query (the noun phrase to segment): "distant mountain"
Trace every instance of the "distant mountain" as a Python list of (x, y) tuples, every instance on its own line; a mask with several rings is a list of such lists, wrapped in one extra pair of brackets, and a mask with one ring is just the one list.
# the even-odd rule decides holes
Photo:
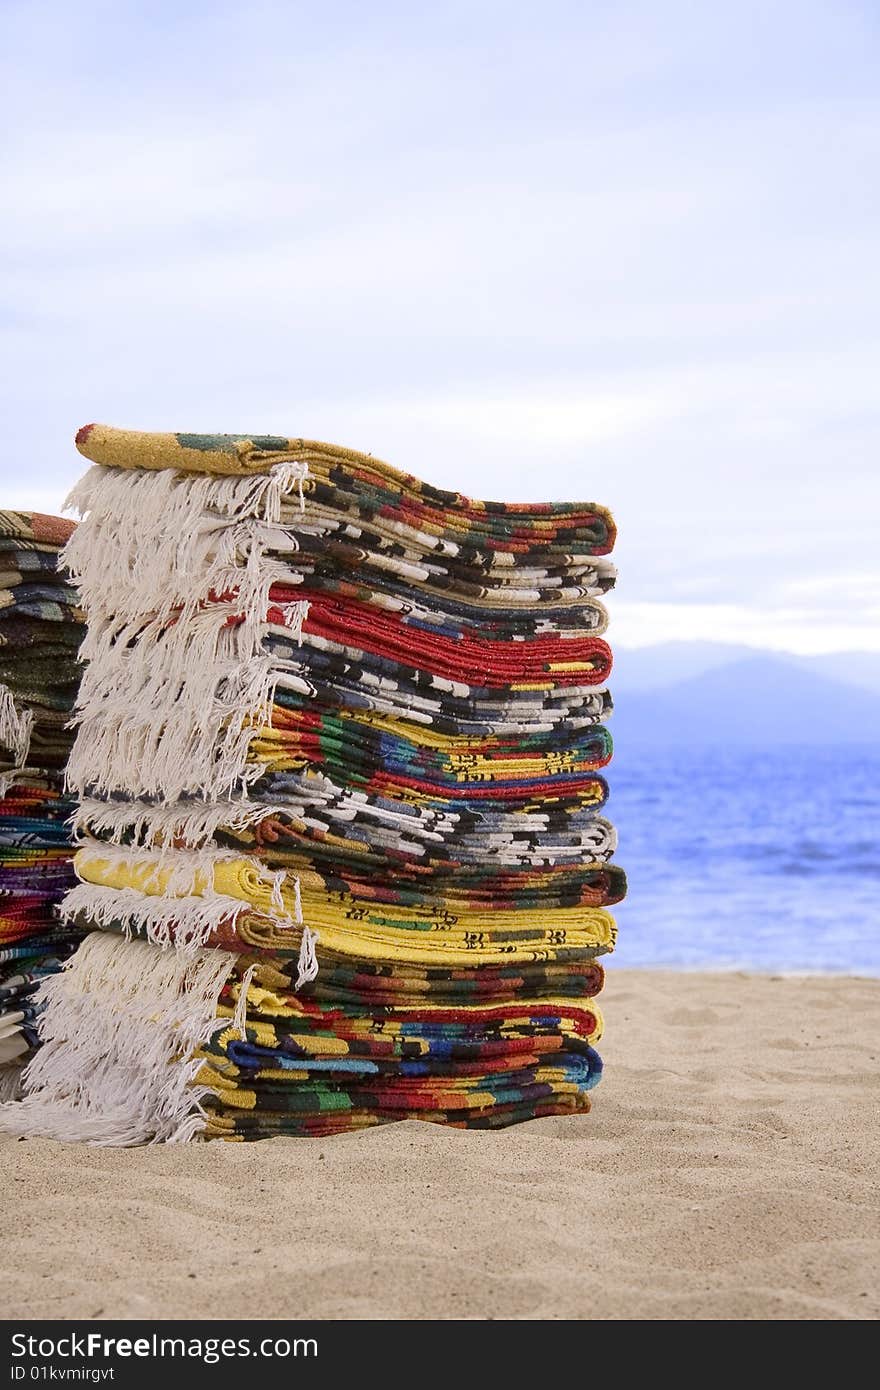
[(678, 641), (638, 648), (614, 647), (613, 687), (617, 694), (665, 690), (703, 674), (751, 660), (784, 662), (814, 678), (821, 677), (880, 694), (880, 652), (854, 651), (829, 655), (803, 656), (726, 643)]
[(792, 656), (791, 661), (812, 674), (818, 674), (880, 694), (880, 653), (857, 651), (812, 657)]
[(613, 685), (615, 690), (658, 690), (675, 685), (711, 670), (738, 662), (759, 654), (754, 648), (725, 643), (676, 641), (639, 648), (625, 648), (614, 644), (612, 628), (612, 645), (614, 652)]
[(761, 655), (726, 664), (653, 692), (619, 689), (612, 679), (612, 691), (616, 697), (612, 727), (619, 750), (646, 744), (673, 751), (678, 741), (700, 746), (714, 745), (761, 746), (785, 744), (880, 744), (880, 695), (819, 675), (792, 659)]

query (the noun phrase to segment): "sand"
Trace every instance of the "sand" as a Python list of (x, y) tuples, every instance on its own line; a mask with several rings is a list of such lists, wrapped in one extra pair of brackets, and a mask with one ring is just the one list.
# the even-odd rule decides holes
[(589, 1116), (538, 1121), (496, 1134), (459, 1132), (411, 1122), (335, 1139), (110, 1151), (36, 1141), (1, 1141), (2, 1184), (5, 1195), (0, 1316), (47, 1318), (319, 1317), (346, 1318), (864, 1319), (880, 1313), (877, 1122), (880, 981), (612, 970), (607, 993), (606, 1075)]

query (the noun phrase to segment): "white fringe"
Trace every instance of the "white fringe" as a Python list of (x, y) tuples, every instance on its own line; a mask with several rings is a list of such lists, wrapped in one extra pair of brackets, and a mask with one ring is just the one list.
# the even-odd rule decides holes
[(291, 813), (283, 806), (255, 802), (245, 799), (212, 803), (197, 802), (157, 805), (141, 800), (107, 801), (85, 798), (68, 821), (74, 841), (81, 842), (86, 837), (97, 835), (116, 845), (129, 838), (137, 845), (173, 844), (191, 850), (212, 843), (220, 829), (238, 832), (252, 828), (268, 818)]
[(303, 925), (301, 942), (298, 959), (298, 972), (295, 984), (295, 989), (300, 989), (302, 985), (315, 979), (319, 972), (319, 967), (316, 952), (316, 947), (319, 941), (319, 934), (307, 925)]
[[(279, 581), (299, 583), (302, 577), (270, 554), (298, 549), (295, 537), (279, 527), (282, 500), (298, 484), (301, 504), (307, 465), (291, 461), (254, 477), (232, 478), (159, 471), (92, 468), (68, 499), (85, 517), (64, 550), (64, 561), (76, 579), (89, 620), (81, 657), (86, 664), (77, 705), (78, 733), (68, 765), (67, 786), (79, 795), (143, 794), (167, 805), (186, 795), (221, 801), (243, 793), (263, 770), (247, 761), (255, 726), (270, 721), (275, 684), (288, 665), (263, 653), (270, 586)], [(281, 605), (281, 625), (300, 640), (308, 603), (296, 601)]]
[[(59, 907), (60, 920), (86, 922), (103, 929), (120, 928), (126, 940), (144, 939), (162, 950), (172, 949), (190, 956), (208, 947), (216, 932), (223, 926), (237, 932), (239, 918), (243, 912), (259, 917), (268, 915), (254, 912), (242, 900), (219, 894), (175, 897), (151, 896), (131, 888), (117, 889), (81, 882), (68, 892)], [(287, 931), (301, 924), (296, 989), (316, 978), (319, 972), (316, 950), (320, 935), (297, 918), (267, 917)]]
[[(155, 796), (167, 805), (187, 795), (212, 800), (228, 800), (263, 775), (262, 765), (247, 762), (249, 748), (259, 725), (270, 725), (275, 686), (288, 668), (285, 662), (260, 653), (261, 637), (243, 625), (228, 628), (215, 614), (201, 614), (188, 625), (176, 623), (162, 634), (151, 624), (138, 635), (132, 647), (111, 638), (100, 657), (96, 651), (83, 676), (78, 700), (79, 728), (67, 768), (67, 786), (81, 796), (89, 792)], [(306, 605), (298, 604), (291, 625), (302, 622)], [(100, 641), (100, 626), (92, 628), (94, 642)]]
[(246, 1024), (247, 998), (249, 989), (256, 969), (256, 964), (252, 964), (245, 971), (241, 979), (238, 996), (233, 1017), (232, 1026), (237, 1030), (242, 1041), (247, 1041)]
[(219, 996), (236, 960), (234, 953), (212, 950), (191, 955), (157, 951), (150, 945), (96, 932), (87, 937), (62, 972), (42, 982), (37, 996), (44, 1007), (38, 1024), (43, 1044), (24, 1071), (24, 1099), (0, 1106), (0, 1132), (109, 1146), (186, 1142), (198, 1136), (207, 1123), (203, 1103), (211, 1088), (193, 1084), (201, 1064), (192, 1057), (226, 1022), (216, 1017)]
[(203, 583), (222, 592), (224, 570), (241, 568), (237, 556), (270, 548), (296, 550), (296, 541), (279, 527), (282, 497), (298, 485), (303, 509), (302, 483), (309, 474), (306, 463), (293, 462), (276, 465), (269, 473), (245, 477), (198, 475), (170, 470), (121, 470), (98, 465), (91, 468), (71, 492), (64, 506), (78, 512), (84, 519), (63, 550), (62, 562), (74, 578), (88, 610), (121, 613), (165, 613), (192, 600), (194, 586)]
[(236, 930), (240, 915), (249, 909), (243, 900), (220, 894), (170, 897), (148, 895), (131, 888), (116, 889), (81, 882), (68, 891), (58, 909), (63, 921), (78, 919), (101, 928), (120, 927), (128, 940), (142, 938), (163, 949), (173, 948), (189, 957), (207, 947), (220, 927), (224, 925)]
[(15, 772), (26, 767), (34, 721), (33, 711), (28, 709), (20, 710), (16, 707), (12, 692), (5, 684), (0, 683), (0, 745), (11, 751), (16, 767), (12, 771), (7, 773), (7, 778), (11, 778)]

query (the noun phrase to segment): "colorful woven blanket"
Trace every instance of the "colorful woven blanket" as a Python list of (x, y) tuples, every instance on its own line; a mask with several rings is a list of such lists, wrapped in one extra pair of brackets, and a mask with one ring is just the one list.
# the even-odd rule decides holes
[(15, 1084), (7, 1065), (25, 1057), (36, 1041), (36, 989), (42, 979), (56, 971), (81, 938), (81, 933), (59, 927), (56, 907), (75, 882), (68, 822), (76, 803), (63, 793), (63, 774), (73, 737), (69, 726), (79, 680), (76, 652), (85, 631), (78, 596), (59, 568), (59, 552), (74, 531), (73, 523), (37, 513), (0, 511), (0, 1069), (0, 1088), (5, 1096)]
[(27, 1070), (28, 1097), (0, 1113), (0, 1127), (115, 1143), (214, 1135), (325, 1134), (408, 1116), (483, 1127), (586, 1108), (598, 1074), (600, 955), (614, 948), (613, 907), (626, 893), (606, 818), (610, 655), (602, 597), (613, 584), (614, 521), (595, 503), (496, 504), (436, 489), (369, 456), (310, 441), (271, 437), (151, 435), (87, 425), (76, 444), (95, 465), (72, 495), (83, 517), (64, 554), (88, 620), (67, 783), (76, 795), (77, 885), (65, 895), (64, 920), (89, 934), (66, 970), (37, 989), (45, 1045)]

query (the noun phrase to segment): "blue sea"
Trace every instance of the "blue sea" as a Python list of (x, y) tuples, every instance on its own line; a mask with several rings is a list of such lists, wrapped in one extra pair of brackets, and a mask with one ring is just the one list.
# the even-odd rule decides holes
[(617, 752), (607, 773), (612, 792), (607, 812), (618, 828), (621, 844), (616, 856), (630, 878), (628, 899), (616, 909), (620, 932), (615, 964), (630, 966), (700, 967), (880, 974), (880, 751), (876, 748), (783, 749), (763, 756), (748, 751), (680, 750), (672, 744), (659, 755), (627, 748)]

